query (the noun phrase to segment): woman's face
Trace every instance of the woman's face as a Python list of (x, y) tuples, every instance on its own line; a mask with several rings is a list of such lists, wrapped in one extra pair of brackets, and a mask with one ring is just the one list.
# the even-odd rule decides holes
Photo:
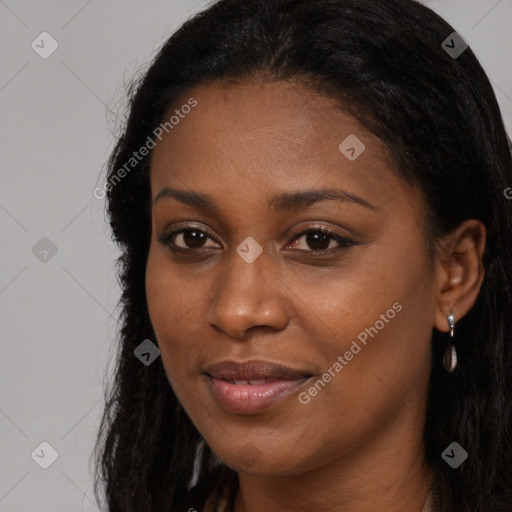
[[(151, 180), (152, 204), (152, 238), (147, 262), (146, 283), (148, 307), (167, 376), (178, 399), (213, 451), (227, 464), (237, 470), (262, 475), (293, 475), (353, 457), (384, 441), (396, 451), (406, 439), (421, 439), (431, 356), (430, 342), (436, 308), (435, 268), (429, 261), (424, 233), (425, 204), (421, 192), (396, 178), (386, 146), (353, 118), (336, 107), (333, 101), (296, 84), (278, 82), (199, 86), (189, 94), (198, 101), (158, 143), (151, 159)], [(287, 366), (295, 371), (280, 373), (273, 365)], [(163, 241), (158, 238), (174, 231), (179, 232)]]

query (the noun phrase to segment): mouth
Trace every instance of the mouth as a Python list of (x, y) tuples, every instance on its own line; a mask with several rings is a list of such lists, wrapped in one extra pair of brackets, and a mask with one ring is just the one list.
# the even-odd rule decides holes
[(251, 381), (258, 385), (256, 381), (263, 380), (296, 380), (311, 376), (313, 375), (305, 371), (297, 370), (290, 367), (263, 360), (250, 360), (242, 362), (228, 360), (212, 364), (206, 367), (204, 372), (214, 378), (231, 381), (243, 381), (251, 384)]
[(261, 385), (266, 384), (270, 382), (274, 382), (278, 380), (284, 380), (286, 379), (269, 378), (266, 378), (262, 379), (239, 380), (231, 379), (219, 379), (236, 385), (250, 385), (252, 386), (257, 385)]
[(264, 411), (276, 405), (299, 390), (313, 375), (308, 372), (262, 360), (252, 360), (244, 362), (226, 361), (209, 365), (204, 372), (207, 377), (210, 391), (217, 402), (226, 411), (237, 414), (256, 414)]

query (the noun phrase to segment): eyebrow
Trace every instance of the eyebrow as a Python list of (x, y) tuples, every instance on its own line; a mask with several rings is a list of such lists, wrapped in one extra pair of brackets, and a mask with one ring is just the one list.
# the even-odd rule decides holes
[[(338, 189), (327, 188), (322, 189), (299, 191), (282, 193), (271, 198), (268, 203), (268, 207), (276, 212), (285, 211), (295, 211), (309, 206), (315, 203), (328, 200), (335, 200), (347, 203), (358, 204), (370, 209), (375, 210), (376, 208), (364, 199), (346, 191)], [(208, 196), (204, 194), (195, 192), (169, 188), (165, 186), (156, 196), (153, 201), (153, 205), (164, 198), (173, 198), (187, 205), (194, 207), (198, 209), (209, 210), (216, 214), (219, 214), (219, 209), (217, 204)]]

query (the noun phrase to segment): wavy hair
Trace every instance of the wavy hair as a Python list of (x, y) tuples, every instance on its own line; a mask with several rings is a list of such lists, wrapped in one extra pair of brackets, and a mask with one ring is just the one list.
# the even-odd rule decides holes
[[(190, 490), (193, 484), (205, 494), (237, 491), (237, 473), (217, 459), (186, 414), (170, 386), (160, 358), (147, 367), (134, 356), (134, 350), (145, 338), (157, 341), (149, 318), (145, 292), (145, 269), (151, 234), (151, 200), (149, 174), (151, 152), (120, 180), (118, 172), (193, 87), (213, 81), (296, 80), (312, 90), (335, 99), (387, 145), (393, 157), (397, 176), (421, 187), (427, 201), (427, 239), (431, 247), (463, 221), (472, 218), (482, 221), (488, 233), (484, 258), (485, 276), (477, 301), (467, 315), (457, 323), (455, 339), (460, 365), (449, 375), (442, 366), (442, 356), (448, 335), (432, 329), (432, 369), (424, 435), (426, 460), (435, 473), (441, 512), (512, 512), (512, 203), (503, 192), (512, 185), (511, 147), (490, 82), (470, 47), (454, 59), (443, 49), (442, 42), (455, 30), (433, 11), (413, 0), (218, 0), (184, 23), (164, 44), (145, 73), (132, 86), (126, 123), (108, 162), (106, 206), (113, 237), (122, 251), (116, 267), (121, 288), (118, 352), (114, 376), (105, 392), (106, 403), (96, 442), (95, 495), (112, 512), (167, 512), (195, 506)], [(469, 457), (458, 469), (453, 469), (441, 459), (441, 453), (454, 440), (467, 450)]]

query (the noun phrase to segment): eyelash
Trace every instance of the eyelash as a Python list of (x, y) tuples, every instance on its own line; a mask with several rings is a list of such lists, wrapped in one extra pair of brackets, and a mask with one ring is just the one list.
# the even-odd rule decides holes
[[(323, 227), (312, 227), (305, 230), (293, 234), (292, 242), (302, 237), (311, 233), (320, 233), (326, 235), (340, 244), (338, 247), (320, 250), (310, 250), (296, 249), (297, 251), (321, 255), (328, 254), (352, 247), (357, 244), (354, 240), (340, 235), (330, 230)], [(159, 242), (166, 246), (172, 251), (178, 253), (207, 252), (208, 248), (201, 247), (199, 248), (189, 248), (177, 247), (172, 241), (173, 237), (185, 232), (194, 231), (205, 234), (211, 239), (215, 241), (213, 237), (208, 232), (203, 229), (196, 228), (194, 225), (177, 230), (164, 233), (158, 237)]]

